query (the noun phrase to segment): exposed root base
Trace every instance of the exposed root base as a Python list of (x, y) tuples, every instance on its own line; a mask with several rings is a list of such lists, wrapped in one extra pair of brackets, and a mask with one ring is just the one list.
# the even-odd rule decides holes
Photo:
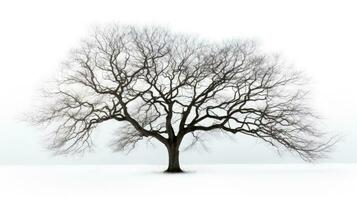
[(184, 171), (180, 169), (172, 169), (174, 170), (170, 169), (171, 170), (168, 169), (163, 172), (165, 173), (184, 173)]

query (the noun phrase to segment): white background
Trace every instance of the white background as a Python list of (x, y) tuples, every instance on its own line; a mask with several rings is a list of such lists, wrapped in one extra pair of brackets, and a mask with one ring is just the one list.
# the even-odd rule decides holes
[(162, 174), (163, 166), (127, 165), (92, 165), (42, 166), (32, 166), (0, 167), (0, 198), (8, 200), (18, 199), (53, 200), (77, 200), (84, 199), (88, 200), (147, 199), (164, 200), (209, 199), (244, 199), (301, 200), (334, 200), (338, 199), (345, 200), (355, 200), (357, 196), (355, 190), (357, 182), (357, 165), (342, 165), (338, 164), (330, 165), (296, 165), (288, 164), (266, 165), (262, 164), (256, 165), (213, 165), (209, 166), (203, 165), (185, 167), (188, 173), (182, 174)]
[[(355, 189), (356, 183), (356, 164), (330, 164), (343, 162), (356, 163), (357, 125), (356, 87), (357, 7), (355, 1), (339, 0), (328, 1), (309, 0), (231, 1), (226, 0), (210, 1), (178, 0), (174, 1), (102, 0), (98, 1), (80, 0), (40, 1), (0, 0), (0, 164), (9, 164), (0, 166), (0, 199), (146, 199), (275, 199), (356, 199)], [(180, 153), (184, 169), (190, 172), (182, 175), (164, 175), (160, 173), (165, 167), (166, 157), (162, 147), (146, 148), (145, 143), (130, 155), (114, 154), (106, 147), (116, 124), (106, 124), (94, 133), (97, 147), (95, 152), (79, 157), (52, 157), (50, 153), (44, 150), (41, 139), (43, 131), (29, 126), (20, 120), (23, 113), (32, 110), (31, 106), (36, 99), (37, 91), (56, 71), (71, 48), (75, 47), (93, 26), (113, 22), (144, 25), (149, 24), (157, 24), (167, 26), (176, 31), (195, 34), (211, 39), (240, 38), (250, 38), (258, 40), (264, 50), (282, 54), (288, 64), (294, 65), (296, 69), (301, 70), (311, 79), (312, 99), (313, 108), (323, 117), (324, 129), (334, 134), (344, 135), (343, 139), (323, 165), (280, 164), (276, 165), (204, 165), (196, 166), (190, 164), (237, 163), (298, 163), (299, 159), (289, 154), (279, 157), (266, 145), (250, 138), (239, 136), (233, 140), (222, 138), (208, 139), (209, 153), (198, 148), (193, 151)], [(14, 166), (10, 164), (86, 164), (94, 165), (54, 165), (50, 166), (36, 165)], [(156, 164), (151, 166), (135, 165), (97, 165), (101, 164), (129, 164)]]
[[(120, 1), (109, 0), (93, 1), (87, 0), (35, 1), (1, 0), (0, 6), (0, 164), (56, 164), (81, 163), (101, 164), (134, 163), (161, 164), (166, 162), (166, 154), (161, 147), (147, 149), (145, 144), (128, 156), (121, 154), (112, 154), (106, 145), (110, 139), (115, 124), (106, 124), (94, 133), (97, 147), (95, 152), (81, 157), (53, 157), (43, 149), (41, 138), (43, 131), (30, 127), (19, 120), (24, 112), (31, 110), (31, 105), (36, 101), (37, 89), (54, 74), (71, 48), (76, 47), (81, 39), (86, 36), (93, 26), (115, 22), (140, 25), (153, 24), (167, 26), (176, 31), (199, 35), (209, 39), (244, 38), (256, 39), (264, 50), (282, 54), (288, 64), (304, 72), (311, 79), (312, 101), (313, 108), (323, 117), (324, 129), (332, 133), (345, 136), (328, 159), (322, 162), (356, 162), (357, 126), (356, 62), (357, 31), (356, 24), (357, 14), (355, 1), (339, 0), (310, 1), (305, 0), (293, 1), (280, 0), (262, 1), (253, 0), (245, 1), (230, 1), (226, 0), (212, 1), (179, 0), (175, 1), (140, 1), (136, 0)], [(282, 158), (276, 155), (274, 151), (266, 145), (253, 139), (237, 135), (234, 141), (222, 138), (207, 138), (210, 152), (206, 152), (199, 148), (193, 151), (182, 153), (182, 163), (253, 163), (300, 162), (300, 159), (285, 153)]]

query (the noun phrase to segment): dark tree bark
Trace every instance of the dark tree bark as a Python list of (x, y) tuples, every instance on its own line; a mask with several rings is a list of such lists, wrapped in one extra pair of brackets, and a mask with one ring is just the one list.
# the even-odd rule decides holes
[(181, 172), (179, 157), (179, 149), (182, 139), (189, 134), (193, 138), (191, 146), (200, 140), (200, 136), (206, 132), (245, 135), (256, 138), (269, 144), (279, 150), (283, 148), (297, 154), (306, 161), (311, 161), (325, 156), (335, 141), (325, 136), (324, 132), (318, 130), (314, 124), (317, 119), (305, 102), (307, 92), (302, 83), (301, 75), (284, 66), (277, 57), (257, 51), (254, 41), (232, 40), (220, 43), (210, 42), (186, 35), (173, 33), (163, 28), (151, 27), (140, 28), (131, 26), (119, 26), (115, 25), (96, 30), (79, 48), (74, 50), (65, 64), (60, 77), (45, 89), (46, 94), (42, 108), (31, 115), (31, 121), (38, 125), (53, 124), (48, 147), (58, 153), (82, 152), (92, 147), (91, 135), (93, 130), (100, 124), (107, 121), (116, 121), (122, 126), (118, 131), (118, 136), (111, 145), (118, 151), (132, 150), (141, 139), (154, 139), (165, 145), (168, 151), (169, 163), (167, 172)]
[(166, 171), (164, 172), (177, 173), (183, 172), (183, 171), (180, 166), (179, 157), (179, 147), (180, 145), (176, 142), (173, 143), (168, 145), (167, 144), (168, 158), (168, 167)]

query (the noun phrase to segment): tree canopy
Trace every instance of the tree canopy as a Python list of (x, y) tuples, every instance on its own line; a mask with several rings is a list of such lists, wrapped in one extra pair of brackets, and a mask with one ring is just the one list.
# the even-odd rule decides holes
[(307, 91), (304, 85), (304, 78), (298, 73), (283, 64), (277, 56), (261, 52), (253, 40), (244, 40), (210, 41), (186, 34), (174, 33), (167, 29), (159, 27), (141, 27), (118, 25), (113, 25), (96, 29), (88, 38), (84, 39), (79, 47), (73, 50), (64, 64), (60, 77), (45, 89), (46, 101), (32, 118), (33, 123), (42, 125), (49, 124), (53, 127), (49, 147), (58, 153), (83, 152), (92, 146), (91, 133), (101, 123), (109, 120), (118, 122), (126, 125), (113, 141), (113, 147), (117, 150), (131, 150), (141, 139), (156, 139), (167, 147), (169, 154), (169, 171), (180, 171), (179, 160), (179, 147), (184, 136), (189, 134), (193, 136), (193, 145), (204, 132), (221, 132), (229, 134), (244, 134), (266, 142), (279, 149), (285, 149), (296, 153), (303, 159), (309, 161), (323, 157), (334, 142), (315, 127), (315, 123), (317, 119), (306, 102)]

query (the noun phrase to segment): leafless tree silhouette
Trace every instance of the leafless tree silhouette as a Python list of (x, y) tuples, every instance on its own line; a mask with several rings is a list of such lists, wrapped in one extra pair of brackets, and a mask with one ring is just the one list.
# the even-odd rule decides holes
[(111, 120), (126, 124), (113, 144), (115, 150), (131, 150), (139, 140), (155, 138), (167, 147), (169, 159), (167, 172), (181, 172), (179, 161), (179, 147), (184, 137), (190, 133), (193, 137), (192, 145), (206, 132), (223, 132), (229, 134), (243, 134), (257, 138), (270, 144), (278, 149), (285, 149), (297, 153), (302, 159), (310, 161), (324, 156), (333, 142), (317, 129), (314, 123), (316, 118), (305, 103), (306, 94), (301, 75), (284, 66), (277, 57), (258, 51), (253, 40), (233, 40), (222, 42), (211, 42), (193, 36), (174, 33), (164, 28), (156, 27), (140, 27), (117, 25), (113, 25), (99, 28), (76, 49), (71, 53), (70, 57), (65, 63), (60, 78), (45, 90), (48, 104), (43, 103), (41, 107), (31, 119), (35, 124), (44, 125), (50, 124), (55, 126), (49, 147), (58, 153), (81, 152), (92, 146), (91, 133), (100, 123)]

